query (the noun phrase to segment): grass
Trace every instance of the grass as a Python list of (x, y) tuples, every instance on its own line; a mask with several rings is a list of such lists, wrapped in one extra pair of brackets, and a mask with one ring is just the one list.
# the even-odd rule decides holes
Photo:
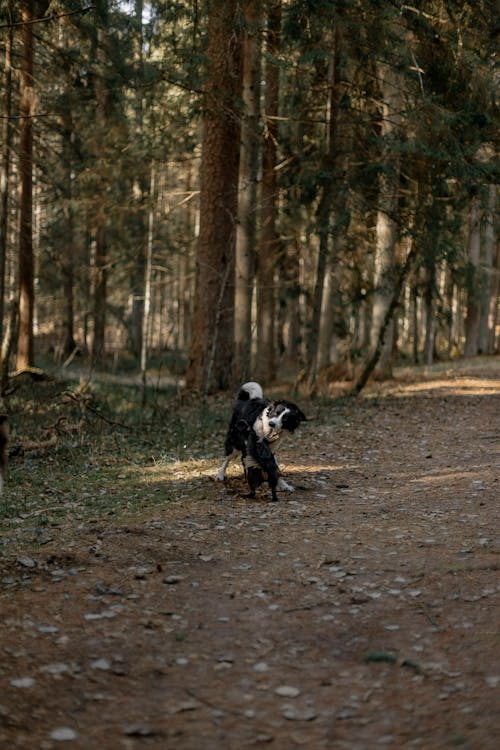
[[(200, 404), (182, 404), (172, 388), (151, 390), (143, 408), (141, 386), (94, 380), (81, 393), (75, 380), (36, 382), (26, 379), (19, 383), (16, 391), (4, 400), (4, 409), (9, 414), (11, 452), (4, 495), (0, 502), (0, 550), (7, 552), (16, 538), (35, 546), (46, 543), (55, 527), (118, 516), (136, 514), (179, 497), (180, 487), (194, 480), (220, 453), (230, 408), (225, 398), (223, 408), (218, 399)], [(42, 445), (56, 431), (57, 443), (47, 448)], [(27, 442), (32, 446), (24, 450)]]

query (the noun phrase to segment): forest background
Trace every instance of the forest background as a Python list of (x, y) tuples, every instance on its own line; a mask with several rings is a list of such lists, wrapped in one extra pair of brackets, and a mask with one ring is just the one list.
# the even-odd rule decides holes
[(0, 311), (2, 382), (5, 390), (9, 369), (26, 370), (51, 354), (60, 365), (84, 356), (92, 367), (129, 366), (145, 373), (153, 366), (185, 378), (188, 388), (209, 393), (252, 377), (267, 384), (283, 373), (312, 392), (332, 380), (350, 379), (359, 390), (376, 367), (379, 377), (390, 376), (393, 364), (496, 353), (499, 345), (500, 256), (497, 240), (497, 68), (498, 18), (494, 2), (425, 1), (409, 5), (395, 0), (215, 0), (183, 2), (116, 2), (112, 0), (2, 0), (0, 15), (1, 90)]

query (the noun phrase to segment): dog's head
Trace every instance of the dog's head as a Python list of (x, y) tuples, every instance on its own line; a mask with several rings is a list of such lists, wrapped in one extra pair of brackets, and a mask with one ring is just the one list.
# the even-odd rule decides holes
[(306, 421), (307, 418), (297, 405), (284, 400), (270, 402), (261, 414), (262, 434), (262, 438), (270, 442), (278, 439), (282, 430), (286, 430), (290, 432), (294, 432), (302, 421)]

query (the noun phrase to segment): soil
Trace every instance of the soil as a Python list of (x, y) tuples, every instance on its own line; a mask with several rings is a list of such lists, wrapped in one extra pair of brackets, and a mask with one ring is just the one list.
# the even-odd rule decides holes
[[(151, 512), (63, 525), (47, 544), (36, 548), (11, 548), (0, 560), (0, 748), (46, 749), (64, 747), (86, 750), (218, 750), (267, 747), (279, 749), (466, 748), (473, 750), (496, 750), (500, 738), (499, 581), (498, 536), (500, 381), (490, 369), (387, 384), (354, 401), (301, 404), (312, 417), (279, 451), (286, 479), (297, 487), (295, 494), (280, 494), (280, 503), (269, 503), (266, 487), (255, 501), (246, 499), (239, 461), (233, 461), (225, 484), (214, 482), (217, 461), (201, 462), (197, 476), (155, 475), (156, 500)], [(162, 505), (157, 503), (162, 494), (176, 497)]]

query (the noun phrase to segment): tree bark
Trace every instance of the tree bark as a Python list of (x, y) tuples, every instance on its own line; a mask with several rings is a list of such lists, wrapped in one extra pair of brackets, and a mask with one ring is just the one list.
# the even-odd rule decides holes
[(140, 0), (135, 0), (134, 15), (135, 28), (134, 33), (135, 95), (135, 124), (136, 172), (134, 176), (132, 203), (134, 207), (134, 223), (136, 248), (132, 278), (132, 308), (131, 321), (132, 343), (135, 356), (142, 357), (142, 344), (143, 324), (145, 301), (144, 297), (147, 250), (145, 240), (147, 234), (146, 227), (146, 207), (145, 203), (147, 192), (146, 178), (144, 168), (145, 156), (144, 152), (143, 113), (143, 27), (142, 20), (144, 1)]
[[(373, 354), (379, 345), (381, 327), (386, 318), (386, 314), (394, 294), (394, 273), (397, 232), (396, 216), (398, 204), (398, 191), (400, 166), (398, 156), (391, 151), (389, 141), (397, 135), (401, 125), (401, 114), (403, 106), (403, 79), (401, 73), (387, 64), (380, 62), (377, 65), (377, 74), (379, 82), (382, 102), (381, 109), (381, 135), (386, 144), (383, 153), (383, 170), (380, 177), (378, 209), (376, 227), (376, 240), (374, 266), (374, 288), (370, 342), (370, 349)], [(384, 337), (384, 345), (377, 364), (377, 376), (383, 378), (389, 378), (392, 373), (392, 358), (393, 336), (391, 319)]]
[(338, 301), (338, 283), (339, 261), (343, 254), (348, 226), (347, 197), (345, 187), (347, 167), (346, 145), (349, 139), (347, 117), (346, 113), (340, 105), (346, 90), (344, 65), (347, 58), (342, 27), (338, 21), (335, 30), (333, 55), (329, 65), (328, 78), (329, 88), (327, 110), (327, 132), (326, 147), (323, 163), (324, 182), (317, 212), (319, 231), (319, 250), (313, 304), (311, 328), (308, 344), (308, 357), (307, 364), (309, 389), (314, 390), (318, 370), (329, 363), (335, 318), (335, 306)]
[[(107, 238), (106, 217), (102, 201), (96, 206), (95, 225), (95, 252), (94, 279), (94, 303), (93, 314), (94, 326), (92, 348), (92, 358), (94, 362), (103, 358), (105, 354), (108, 260), (107, 255)], [(96, 111), (97, 131), (96, 154), (97, 158), (105, 162), (105, 136), (107, 125), (107, 117), (106, 112), (108, 95), (106, 80), (106, 31), (103, 25), (106, 12), (106, 2), (102, 2), (100, 7), (104, 17), (97, 19), (98, 26), (97, 33), (97, 48), (96, 52), (98, 65), (96, 79)], [(104, 173), (99, 179), (101, 190), (104, 195), (103, 186), (108, 177)]]
[(469, 238), (468, 242), (469, 254), (469, 283), (467, 299), (467, 308), (465, 324), (465, 336), (464, 357), (470, 357), (476, 356), (478, 352), (480, 314), (478, 280), (478, 275), (480, 255), (481, 227), (481, 209), (479, 196), (473, 195), (471, 202), (469, 221)]
[(277, 201), (277, 186), (276, 171), (278, 132), (277, 119), (279, 108), (279, 69), (274, 58), (278, 55), (280, 47), (281, 17), (281, 0), (270, 0), (268, 10), (267, 43), (267, 58), (265, 68), (265, 79), (266, 83), (264, 125), (265, 129), (263, 149), (262, 183), (261, 194), (261, 233), (258, 254), (257, 277), (257, 350), (256, 373), (257, 379), (263, 383), (269, 383), (276, 377), (275, 319), (275, 283), (274, 279), (277, 262), (279, 240), (276, 227)]
[(491, 314), (496, 303), (496, 299), (494, 294), (493, 275), (493, 269), (495, 250), (495, 216), (497, 196), (497, 185), (489, 185), (488, 196), (487, 209), (485, 213), (484, 246), (484, 253), (482, 261), (482, 267), (484, 275), (483, 283), (481, 291), (480, 310), (479, 336), (478, 347), (480, 353), (492, 354), (493, 350), (490, 346), (491, 339), (490, 334), (492, 327), (493, 316)]
[(20, 144), (19, 161), (20, 183), (20, 223), (19, 246), (19, 311), (16, 368), (20, 370), (34, 365), (34, 333), (33, 329), (34, 307), (34, 276), (32, 198), (33, 148), (33, 108), (34, 102), (33, 55), (33, 0), (24, 0), (22, 7), (22, 47), (20, 93)]
[(384, 318), (380, 326), (378, 338), (374, 348), (354, 386), (350, 393), (352, 395), (358, 395), (364, 388), (375, 369), (384, 349), (385, 343), (385, 336), (391, 324), (395, 310), (398, 304), (403, 286), (413, 266), (415, 260), (416, 252), (415, 245), (409, 252), (405, 262), (400, 271), (393, 289), (392, 297), (386, 310)]
[[(10, 163), (10, 156), (12, 137), (12, 130), (10, 121), (12, 96), (12, 53), (13, 29), (10, 25), (5, 41), (4, 63), (5, 67), (5, 89), (3, 106), (2, 139), (0, 173), (0, 341), (3, 335), (5, 287), (5, 276), (7, 243), (8, 223), (8, 210)], [(12, 23), (13, 0), (8, 0), (7, 9), (7, 17)]]
[(150, 202), (148, 220), (148, 226), (146, 256), (146, 262), (143, 297), (144, 301), (144, 306), (142, 318), (141, 347), (140, 359), (142, 383), (143, 390), (142, 395), (142, 399), (143, 407), (146, 403), (147, 390), (146, 388), (147, 382), (146, 382), (148, 347), (148, 338), (150, 322), (151, 302), (151, 281), (153, 252), (154, 230), (154, 213), (155, 191), (155, 166), (153, 161), (151, 165), (150, 182)]
[(260, 74), (261, 70), (261, 0), (247, 0), (243, 7), (245, 18), (245, 35), (243, 45), (243, 107), (240, 161), (238, 221), (236, 244), (235, 308), (235, 352), (234, 375), (237, 383), (250, 379), (252, 334), (252, 304), (256, 257), (257, 188), (258, 181), (259, 157)]
[(238, 100), (241, 93), (241, 26), (239, 14), (239, 3), (235, 0), (211, 0), (208, 5), (208, 67), (204, 98), (203, 129), (200, 198), (200, 228), (196, 259), (195, 300), (186, 384), (187, 388), (205, 393), (228, 388), (232, 383), (232, 373), (234, 342), (234, 268), (237, 212), (240, 135)]
[(62, 325), (63, 329), (62, 352), (63, 361), (67, 359), (76, 347), (74, 336), (74, 222), (73, 199), (73, 141), (74, 133), (71, 106), (70, 81), (67, 81), (68, 93), (65, 110), (63, 116), (63, 136), (62, 156), (65, 192), (63, 209), (66, 222), (64, 238), (61, 255), (61, 264), (63, 295)]
[(434, 357), (435, 338), (436, 330), (436, 321), (435, 317), (436, 309), (435, 299), (436, 293), (436, 272), (434, 263), (430, 260), (426, 272), (424, 300), (425, 306), (425, 330), (424, 353), (424, 364), (428, 366), (432, 365)]

